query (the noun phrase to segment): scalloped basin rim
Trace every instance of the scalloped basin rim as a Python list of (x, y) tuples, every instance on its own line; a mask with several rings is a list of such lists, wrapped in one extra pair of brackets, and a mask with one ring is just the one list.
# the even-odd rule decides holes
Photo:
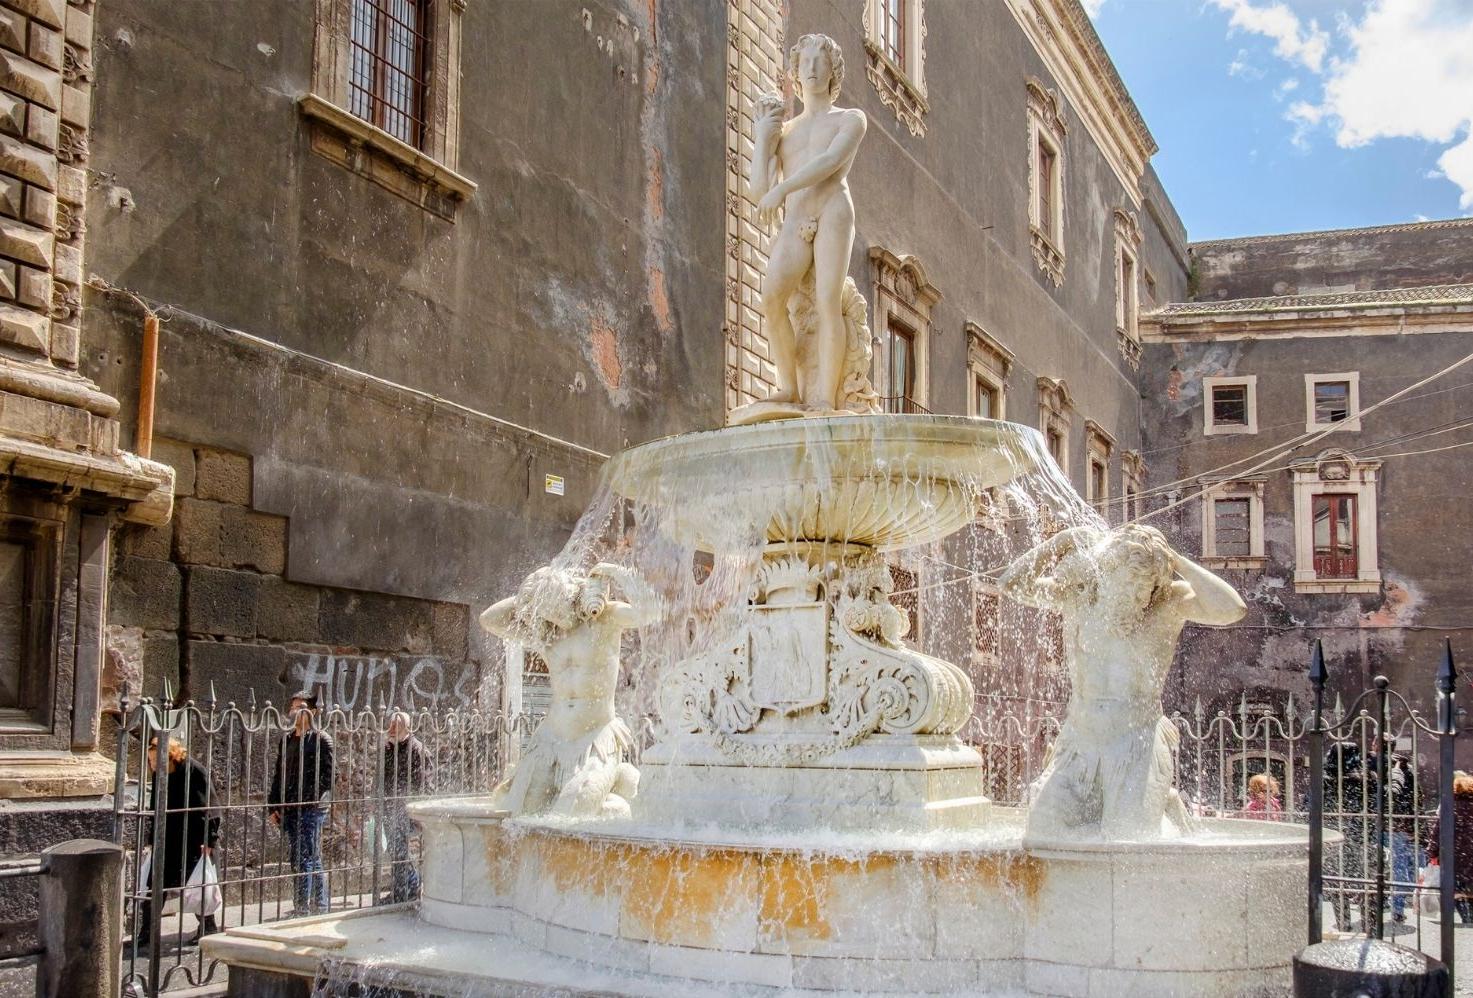
[(1037, 468), (1043, 441), (1037, 430), (1014, 423), (970, 417), (919, 415), (867, 415), (775, 421), (664, 437), (618, 453), (604, 466), (603, 481), (617, 495), (666, 510), (661, 526), (675, 539), (709, 551), (743, 544), (742, 536), (765, 527), (768, 541), (839, 541), (884, 550), (930, 542), (961, 528), (976, 516), (976, 497), (986, 488), (1002, 485)]

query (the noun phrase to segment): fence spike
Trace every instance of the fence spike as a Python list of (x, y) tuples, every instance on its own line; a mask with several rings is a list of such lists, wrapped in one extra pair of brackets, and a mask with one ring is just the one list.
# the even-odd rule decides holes
[(1196, 723), (1199, 729), (1204, 722), (1205, 718), (1205, 708), (1199, 693), (1196, 698), (1194, 710), (1194, 715)]
[(1295, 717), (1295, 703), (1292, 691), (1287, 692), (1285, 712), (1286, 719), (1293, 721)]
[(1437, 688), (1440, 693), (1449, 694), (1454, 693), (1457, 674), (1450, 638), (1445, 638), (1444, 648), (1437, 675)]
[(1246, 724), (1248, 714), (1249, 710), (1246, 689), (1240, 693), (1239, 715), (1240, 723)]
[(1332, 717), (1334, 724), (1338, 725), (1344, 717), (1344, 709), (1341, 695), (1338, 691), (1335, 696), (1335, 701), (1332, 710)]
[(1316, 639), (1312, 647), (1311, 661), (1309, 669), (1309, 679), (1312, 686), (1323, 688), (1329, 679), (1324, 657), (1322, 639)]

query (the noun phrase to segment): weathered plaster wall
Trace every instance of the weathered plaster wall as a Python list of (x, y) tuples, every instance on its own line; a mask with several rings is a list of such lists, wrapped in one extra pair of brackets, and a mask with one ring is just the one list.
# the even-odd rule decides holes
[[(251, 458), (255, 509), (289, 523), (283, 578), (289, 582), (477, 609), (559, 548), (592, 492), (602, 455), (628, 444), (721, 421), (722, 3), (546, 0), (534, 4), (470, 1), (463, 15), (460, 171), (480, 186), (452, 225), (313, 154), (295, 100), (311, 86), (312, 4), (291, 0), (170, 6), (139, 0), (116, 0), (100, 8), (92, 203), (88, 271), (164, 307), (158, 433)], [(117, 297), (91, 292), (83, 370), (135, 411), (140, 312)], [(472, 628), (468, 655), (483, 662), (492, 651)], [(542, 491), (546, 473), (567, 479), (563, 498)], [(336, 646), (324, 625), (301, 639)]]
[(1255, 237), (1195, 243), (1190, 246), (1196, 273), (1195, 300), (1206, 300), (1411, 287), (1473, 282), (1473, 219), (1451, 220), (1363, 229)]
[[(1284, 466), (1334, 446), (1368, 457), (1434, 448), (1467, 438), (1456, 432), (1396, 443), (1403, 434), (1443, 426), (1466, 415), (1470, 389), (1465, 371), (1454, 373), (1365, 418), (1360, 432), (1338, 432), (1267, 464), (1264, 520), (1267, 563), (1263, 570), (1222, 572), (1250, 604), (1247, 618), (1230, 628), (1188, 628), (1168, 690), (1172, 702), (1190, 709), (1198, 696), (1209, 708), (1247, 688), (1307, 695), (1308, 644), (1317, 637), (1324, 641), (1336, 690), (1356, 694), (1383, 673), (1424, 707), (1430, 707), (1434, 675), (1444, 637), (1465, 648), (1473, 634), (1466, 578), (1468, 537), (1473, 535), (1473, 512), (1465, 498), (1473, 482), (1467, 449), (1387, 459), (1379, 472), (1379, 560), (1384, 583), (1379, 593), (1361, 595), (1295, 594), (1292, 478)], [(1466, 325), (1453, 331), (1403, 335), (1365, 335), (1150, 344), (1143, 362), (1146, 448), (1154, 489), (1239, 462), (1231, 471), (1239, 474), (1282, 449), (1276, 445), (1305, 433), (1305, 373), (1359, 371), (1362, 410), (1464, 356), (1469, 349)], [(1210, 375), (1257, 375), (1259, 434), (1203, 436), (1202, 378)], [(1153, 520), (1184, 553), (1201, 554), (1201, 503), (1193, 501)], [(1158, 509), (1172, 493), (1154, 495), (1147, 506)]]

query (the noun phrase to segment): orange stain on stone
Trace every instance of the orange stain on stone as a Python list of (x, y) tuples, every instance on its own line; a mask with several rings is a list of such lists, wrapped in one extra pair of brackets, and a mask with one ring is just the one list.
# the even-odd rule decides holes
[(589, 332), (594, 363), (601, 379), (609, 389), (619, 389), (622, 377), (622, 363), (619, 356), (619, 347), (617, 334), (608, 319), (596, 313), (590, 317), (590, 327)]
[(634, 858), (636, 873), (626, 890), (621, 920), (622, 935), (653, 942), (716, 948), (722, 926), (743, 920), (743, 912), (757, 888), (757, 858), (730, 850), (677, 848), (640, 850)]
[(657, 267), (650, 267), (648, 271), (649, 283), (649, 302), (657, 328), (663, 334), (668, 334), (674, 331), (674, 319), (666, 287), (664, 271)]

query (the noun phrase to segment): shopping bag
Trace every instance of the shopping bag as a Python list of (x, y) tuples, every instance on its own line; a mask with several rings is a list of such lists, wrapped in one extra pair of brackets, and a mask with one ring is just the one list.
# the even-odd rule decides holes
[(202, 855), (190, 875), (182, 895), (180, 904), (181, 910), (201, 918), (211, 916), (224, 904), (217, 871), (210, 857)]
[(1418, 896), (1419, 910), (1422, 915), (1434, 917), (1438, 916), (1440, 912), (1440, 865), (1429, 865), (1421, 870), (1418, 879), (1419, 889)]
[(387, 852), (389, 847), (387, 829), (383, 824), (371, 816), (365, 819), (362, 837), (362, 848), (366, 851), (373, 851), (376, 842), (380, 853)]

